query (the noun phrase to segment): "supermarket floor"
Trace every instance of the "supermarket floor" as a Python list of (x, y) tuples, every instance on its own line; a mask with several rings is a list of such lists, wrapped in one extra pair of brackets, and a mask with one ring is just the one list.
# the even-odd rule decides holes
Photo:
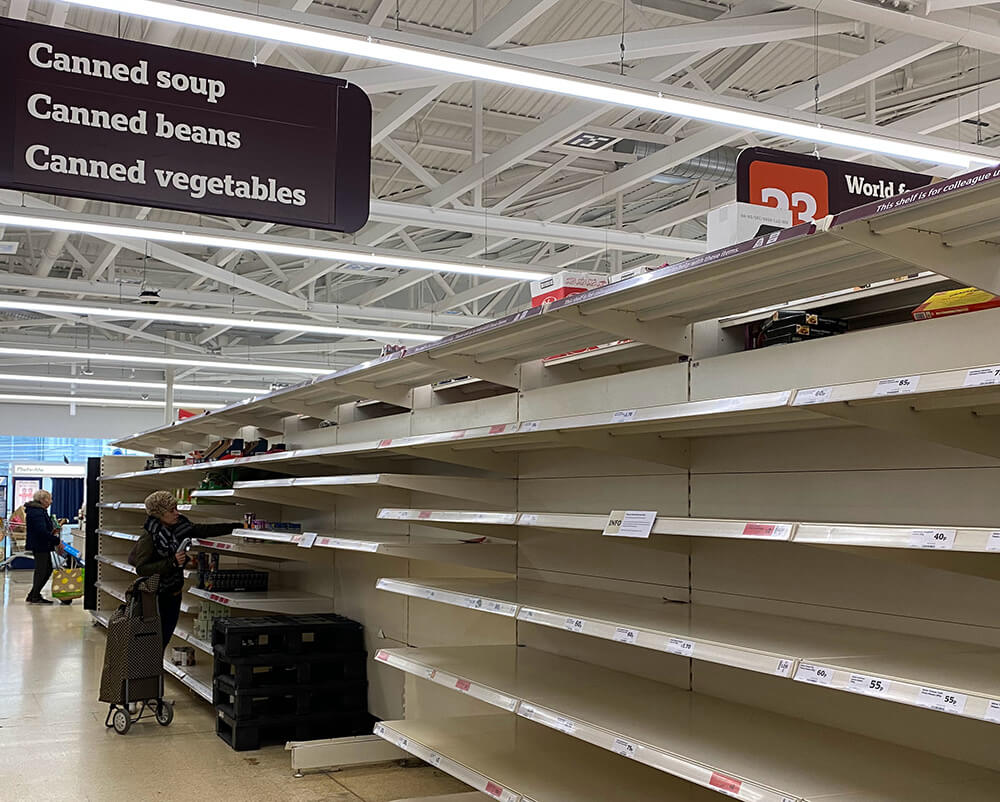
[(70, 605), (36, 606), (24, 604), (31, 573), (17, 570), (0, 579), (0, 800), (88, 800), (92, 801), (221, 799), (246, 801), (269, 800), (352, 802), (389, 802), (396, 799), (468, 791), (467, 787), (431, 767), (412, 768), (384, 765), (292, 778), (289, 754), (280, 747), (236, 753), (215, 735), (212, 708), (168, 676), (166, 697), (176, 701), (174, 724), (166, 728), (144, 721), (123, 737), (103, 727), (107, 706), (97, 701), (105, 638), (78, 601)]

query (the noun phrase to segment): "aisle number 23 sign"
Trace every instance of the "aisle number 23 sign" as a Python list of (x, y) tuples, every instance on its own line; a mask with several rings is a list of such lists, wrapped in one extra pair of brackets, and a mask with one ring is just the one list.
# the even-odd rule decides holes
[(818, 221), (829, 215), (926, 185), (932, 181), (932, 176), (831, 159), (761, 148), (748, 148), (741, 152), (737, 162), (737, 201), (772, 207), (792, 212), (792, 224)]

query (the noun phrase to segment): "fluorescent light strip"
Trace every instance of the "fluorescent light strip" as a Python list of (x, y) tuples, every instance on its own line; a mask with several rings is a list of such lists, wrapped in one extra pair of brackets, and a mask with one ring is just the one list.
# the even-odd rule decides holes
[[(127, 380), (92, 379), (85, 376), (79, 377), (64, 377), (10, 374), (0, 374), (0, 382), (15, 382), (69, 384), (102, 387), (122, 387), (166, 391), (166, 384), (161, 382), (150, 382)], [(243, 397), (268, 394), (271, 390), (264, 388), (253, 388), (219, 385), (173, 384), (174, 391), (205, 392)]]
[(440, 336), (392, 330), (380, 330), (259, 320), (197, 314), (193, 315), (146, 309), (126, 309), (110, 307), (94, 307), (83, 305), (13, 300), (0, 297), (0, 309), (12, 309), (45, 313), (71, 314), (126, 319), (178, 322), (193, 325), (216, 326), (274, 331), (292, 331), (297, 332), (396, 340), (406, 340), (423, 343), (438, 341)]
[(139, 354), (131, 355), (75, 351), (63, 351), (44, 348), (25, 348), (0, 346), (0, 355), (44, 357), (51, 359), (64, 359), (112, 362), (143, 365), (148, 368), (158, 368), (164, 366), (213, 368), (223, 370), (246, 371), (266, 374), (295, 374), (317, 376), (330, 374), (335, 369), (323, 369), (237, 362), (189, 359)]
[[(39, 395), (0, 394), (0, 403), (38, 403), (61, 404), (74, 404), (87, 406), (120, 407), (163, 408), (165, 401), (155, 401), (112, 399), (67, 396), (63, 397)], [(196, 409), (220, 409), (227, 405), (216, 403), (207, 403), (198, 401), (184, 402), (177, 401), (173, 404), (175, 408), (190, 407)]]
[(391, 63), (401, 64), (469, 78), (586, 99), (614, 105), (647, 110), (739, 128), (771, 133), (810, 142), (834, 145), (966, 169), (998, 163), (994, 160), (949, 149), (921, 145), (897, 139), (810, 124), (763, 113), (747, 112), (711, 103), (677, 99), (649, 92), (624, 88), (600, 81), (564, 77), (556, 73), (449, 55), (429, 49), (411, 47), (255, 17), (151, 0), (62, 0), (67, 3), (189, 26)]
[(64, 231), (107, 237), (123, 237), (175, 244), (183, 244), (225, 249), (251, 250), (262, 253), (367, 265), (508, 279), (522, 281), (541, 280), (551, 273), (510, 268), (462, 264), (404, 256), (399, 257), (323, 247), (276, 242), (265, 238), (237, 237), (172, 230), (84, 221), (67, 216), (66, 220), (13, 213), (0, 213), (0, 226), (17, 226), (55, 231)]

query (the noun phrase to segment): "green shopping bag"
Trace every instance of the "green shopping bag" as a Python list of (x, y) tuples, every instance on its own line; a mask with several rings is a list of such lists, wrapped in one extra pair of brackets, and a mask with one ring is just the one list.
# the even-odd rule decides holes
[(58, 567), (54, 568), (52, 576), (52, 589), (51, 594), (53, 598), (66, 601), (82, 597), (84, 593), (84, 569), (81, 564), (75, 567), (65, 568)]

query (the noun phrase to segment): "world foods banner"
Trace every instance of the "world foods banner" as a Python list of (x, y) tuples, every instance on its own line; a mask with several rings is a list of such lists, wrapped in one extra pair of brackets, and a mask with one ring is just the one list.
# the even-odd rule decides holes
[(10, 20), (0, 21), (0, 187), (350, 232), (360, 229), (367, 220), (369, 207), (371, 104), (362, 90), (341, 80), (172, 49)]
[(774, 207), (792, 212), (792, 224), (812, 222), (876, 200), (881, 200), (927, 185), (933, 180), (932, 176), (843, 161), (763, 148), (747, 148), (741, 152), (737, 162), (737, 200), (741, 202)]

